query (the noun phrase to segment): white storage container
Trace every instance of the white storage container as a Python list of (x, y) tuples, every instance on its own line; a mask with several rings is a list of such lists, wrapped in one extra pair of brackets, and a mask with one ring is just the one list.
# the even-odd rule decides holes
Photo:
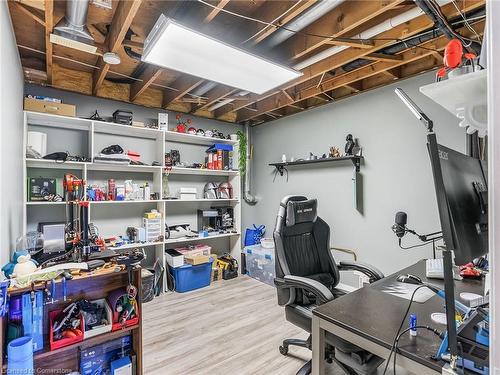
[(145, 237), (147, 242), (157, 241), (162, 232), (161, 229), (161, 219), (151, 219), (143, 218), (143, 226), (145, 230)]
[(260, 245), (254, 245), (252, 246), (248, 246), (244, 248), (246, 267), (246, 273), (251, 277), (273, 286), (274, 286), (275, 270), (275, 254), (273, 248), (265, 248)]
[[(111, 309), (105, 298), (92, 301), (91, 302), (105, 307), (107, 319), (107, 324), (103, 324), (99, 326), (94, 327), (93, 329), (84, 331), (84, 339), (86, 339), (105, 333), (111, 332), (112, 328), (112, 321), (113, 317)], [(85, 324), (85, 319), (83, 316), (83, 320)]]
[(179, 199), (184, 200), (193, 200), (197, 198), (197, 189), (195, 188), (185, 187), (181, 187), (179, 190)]
[(165, 249), (165, 254), (166, 260), (168, 265), (173, 268), (182, 266), (184, 263), (184, 255), (176, 250), (174, 249), (167, 249), (166, 251)]

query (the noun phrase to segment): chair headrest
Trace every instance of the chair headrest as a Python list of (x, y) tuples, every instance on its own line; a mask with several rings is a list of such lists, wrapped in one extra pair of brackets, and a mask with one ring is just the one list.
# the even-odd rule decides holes
[(307, 199), (309, 200), (295, 201), (291, 201), (287, 202), (286, 213), (286, 226), (289, 227), (293, 226), (297, 224), (311, 222), (315, 222), (317, 218), (317, 199)]

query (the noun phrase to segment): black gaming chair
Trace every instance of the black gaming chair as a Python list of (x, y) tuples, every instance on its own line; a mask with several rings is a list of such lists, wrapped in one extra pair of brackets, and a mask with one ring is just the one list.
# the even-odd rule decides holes
[[(285, 306), (286, 319), (311, 334), (312, 311), (314, 307), (342, 296), (346, 292), (336, 289), (340, 278), (340, 270), (355, 270), (367, 274), (371, 283), (385, 276), (374, 267), (358, 262), (342, 262), (336, 264), (330, 248), (330, 229), (327, 223), (317, 216), (317, 200), (299, 196), (287, 196), (281, 202), (276, 222), (274, 236), (276, 259), (276, 283), (279, 305)], [(384, 360), (346, 341), (327, 333), (326, 337), (327, 347), (325, 358), (338, 364), (346, 374), (373, 374)], [(311, 349), (311, 336), (306, 340), (286, 339), (280, 347), (281, 354), (287, 355), (289, 346), (294, 345)], [(311, 360), (298, 371), (297, 375), (308, 375), (311, 371)]]

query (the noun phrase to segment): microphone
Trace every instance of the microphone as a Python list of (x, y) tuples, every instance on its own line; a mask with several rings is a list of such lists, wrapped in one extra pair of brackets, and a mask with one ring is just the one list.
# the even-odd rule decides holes
[(405, 234), (406, 233), (407, 215), (405, 212), (397, 212), (395, 216), (395, 223), (392, 227), (393, 232), (395, 233), (398, 238), (402, 238)]

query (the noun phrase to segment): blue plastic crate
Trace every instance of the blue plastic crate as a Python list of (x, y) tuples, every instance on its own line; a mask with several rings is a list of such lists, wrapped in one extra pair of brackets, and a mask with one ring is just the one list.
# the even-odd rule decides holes
[(193, 265), (186, 264), (182, 266), (174, 268), (170, 268), (170, 272), (174, 279), (175, 283), (175, 292), (186, 292), (205, 287), (210, 285), (213, 259), (211, 257), (208, 263)]

